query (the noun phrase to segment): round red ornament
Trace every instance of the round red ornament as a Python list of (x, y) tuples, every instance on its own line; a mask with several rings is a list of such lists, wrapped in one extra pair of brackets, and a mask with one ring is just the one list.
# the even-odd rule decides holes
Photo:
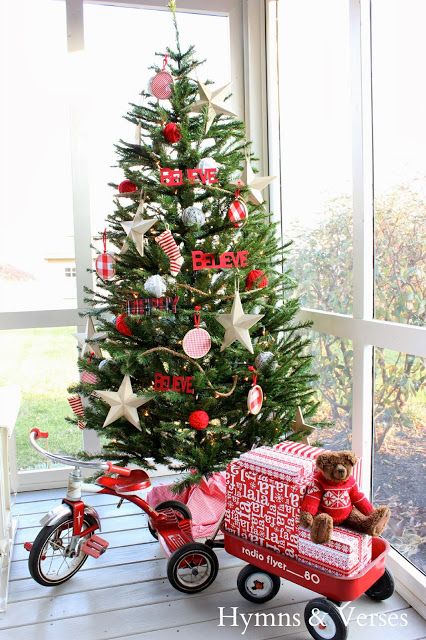
[(168, 123), (163, 130), (163, 135), (166, 141), (171, 144), (178, 142), (182, 138), (178, 125), (175, 123)]
[(235, 227), (241, 227), (244, 223), (248, 216), (248, 210), (246, 205), (239, 197), (239, 189), (235, 193), (235, 200), (231, 204), (228, 211), (228, 217)]
[(123, 181), (118, 185), (118, 190), (120, 194), (129, 193), (133, 193), (137, 191), (137, 185), (130, 180), (127, 179)]
[(105, 280), (108, 280), (114, 277), (115, 273), (115, 258), (111, 254), (107, 253), (106, 248), (106, 228), (103, 233), (103, 243), (104, 249), (103, 253), (99, 255), (96, 259), (95, 264), (95, 268), (97, 273), (99, 277)]
[(131, 336), (133, 335), (131, 330), (126, 323), (126, 321), (127, 315), (123, 313), (118, 316), (117, 316), (115, 324), (117, 329), (122, 335)]
[(182, 347), (185, 353), (192, 358), (200, 358), (206, 355), (210, 351), (211, 345), (211, 337), (207, 331), (199, 326), (200, 322), (200, 307), (196, 305), (195, 309), (194, 320), (195, 328), (187, 332), (183, 339)]
[(190, 414), (189, 418), (189, 422), (190, 426), (197, 430), (202, 430), (206, 428), (210, 420), (209, 416), (206, 411), (200, 410), (196, 410)]
[(248, 273), (245, 283), (246, 287), (246, 290), (250, 290), (258, 288), (265, 288), (268, 284), (268, 279), (265, 274), (264, 270), (254, 269)]
[(173, 79), (171, 75), (166, 71), (163, 70), (155, 75), (150, 82), (150, 90), (153, 96), (159, 99), (167, 99), (171, 96)]

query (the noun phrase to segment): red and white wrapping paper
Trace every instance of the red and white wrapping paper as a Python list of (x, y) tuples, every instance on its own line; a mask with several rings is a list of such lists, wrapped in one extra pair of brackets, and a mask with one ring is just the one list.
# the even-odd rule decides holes
[(313, 466), (312, 461), (303, 459), (295, 460), (293, 456), (277, 451), (269, 447), (259, 447), (239, 456), (241, 460), (246, 461), (251, 465), (256, 465), (266, 470), (267, 469), (295, 477), (303, 478), (312, 476), (313, 470)]
[(281, 553), (285, 553), (292, 557), (297, 558), (299, 518), (300, 506), (307, 484), (312, 476), (305, 461), (289, 460), (287, 454), (282, 454), (266, 447), (262, 447), (243, 454), (240, 460), (232, 462), (227, 467), (225, 526), (226, 530), (244, 539)]
[(223, 515), (225, 507), (225, 472), (218, 472), (211, 475), (208, 479), (204, 478), (199, 485), (194, 486), (178, 494), (171, 492), (171, 485), (160, 485), (152, 488), (147, 497), (147, 502), (153, 507), (166, 500), (177, 500), (187, 505), (191, 512), (192, 516), (192, 534), (195, 539), (205, 538), (211, 535), (216, 528)]
[(312, 542), (309, 530), (299, 526), (298, 559), (304, 563), (323, 570), (334, 575), (347, 577), (354, 575), (363, 569), (371, 560), (371, 537), (367, 535), (358, 533), (341, 527), (335, 527), (330, 542), (325, 544), (316, 544)]
[[(303, 459), (312, 460), (314, 463), (319, 454), (326, 450), (318, 447), (313, 447), (304, 443), (288, 441), (284, 441), (274, 446), (275, 450), (294, 456), (299, 459)], [(353, 469), (353, 475), (359, 486), (361, 482), (361, 468), (362, 462), (359, 458)]]

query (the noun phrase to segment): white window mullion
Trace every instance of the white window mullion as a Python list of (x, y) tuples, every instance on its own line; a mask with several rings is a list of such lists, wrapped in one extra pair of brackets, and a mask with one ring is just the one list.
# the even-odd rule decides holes
[[(67, 0), (67, 40), (69, 63), (70, 89), (70, 124), (74, 233), (77, 293), (77, 306), (79, 311), (85, 310), (87, 306), (84, 302), (84, 287), (93, 288), (93, 275), (86, 270), (93, 264), (92, 251), (90, 247), (92, 235), (91, 226), (90, 197), (88, 161), (87, 117), (86, 98), (84, 90), (84, 75), (85, 71), (84, 56), (84, 29), (83, 0)], [(84, 449), (90, 453), (97, 453), (100, 449), (100, 443), (98, 435), (95, 430), (85, 429), (83, 433)], [(85, 322), (84, 318), (79, 318), (78, 325), (78, 331), (84, 331)]]
[[(358, 320), (372, 320), (374, 311), (374, 279), (373, 264), (374, 257), (373, 180), (371, 90), (371, 67), (370, 4), (369, 0), (350, 0), (350, 15), (352, 92), (353, 192), (353, 317)], [(362, 474), (362, 487), (369, 492), (371, 484), (373, 399), (373, 347), (356, 337), (353, 341), (353, 357), (352, 444), (354, 451), (370, 464), (364, 464)]]

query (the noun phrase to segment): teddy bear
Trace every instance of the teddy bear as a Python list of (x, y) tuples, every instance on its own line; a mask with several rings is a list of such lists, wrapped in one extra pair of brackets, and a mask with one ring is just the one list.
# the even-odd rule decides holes
[(379, 536), (385, 528), (390, 518), (390, 508), (384, 505), (374, 509), (372, 505), (360, 490), (352, 474), (353, 468), (357, 461), (356, 455), (350, 451), (341, 451), (337, 452), (327, 451), (320, 454), (316, 460), (316, 469), (312, 481), (308, 484), (306, 492), (301, 505), (300, 520), (301, 525), (311, 529), (311, 538), (314, 543), (324, 544), (330, 541), (334, 525), (343, 525), (358, 532), (374, 536)]

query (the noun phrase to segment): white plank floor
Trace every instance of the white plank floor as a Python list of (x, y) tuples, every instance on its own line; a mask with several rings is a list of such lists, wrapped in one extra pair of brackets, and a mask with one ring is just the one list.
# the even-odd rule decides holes
[[(311, 638), (303, 624), (304, 604), (315, 594), (286, 581), (275, 599), (263, 606), (252, 605), (242, 598), (236, 588), (237, 575), (243, 563), (221, 550), (217, 551), (220, 564), (219, 574), (213, 585), (201, 594), (189, 596), (172, 589), (166, 578), (166, 561), (162, 556), (158, 543), (153, 541), (146, 526), (146, 517), (133, 505), (125, 502), (120, 510), (116, 509), (117, 500), (108, 496), (92, 495), (86, 501), (95, 506), (102, 517), (103, 535), (110, 543), (107, 552), (97, 560), (89, 558), (80, 572), (64, 585), (52, 589), (40, 586), (30, 578), (27, 565), (28, 555), (21, 544), (27, 540), (32, 541), (39, 530), (38, 523), (44, 513), (60, 501), (64, 490), (55, 489), (47, 491), (30, 492), (18, 494), (14, 510), (19, 517), (18, 529), (11, 570), (8, 610), (0, 616), (0, 640), (104, 640), (118, 638), (149, 640), (168, 640), (173, 637), (188, 640), (208, 640), (242, 638), (246, 640), (265, 640), (276, 638), (299, 640)], [(426, 638), (426, 623), (397, 593), (391, 599), (377, 604), (364, 597), (356, 601), (354, 615), (381, 613), (373, 625), (351, 621), (349, 636), (352, 640), (376, 639), (397, 640), (418, 640)], [(258, 627), (254, 616), (246, 629), (242, 617), (238, 618), (238, 626), (231, 626), (232, 620), (225, 620), (226, 626), (219, 627), (219, 607), (224, 607), (228, 616), (234, 606), (238, 614), (263, 613), (299, 615), (302, 623), (284, 627), (276, 614), (275, 626), (271, 626), (272, 618), (258, 620)]]

